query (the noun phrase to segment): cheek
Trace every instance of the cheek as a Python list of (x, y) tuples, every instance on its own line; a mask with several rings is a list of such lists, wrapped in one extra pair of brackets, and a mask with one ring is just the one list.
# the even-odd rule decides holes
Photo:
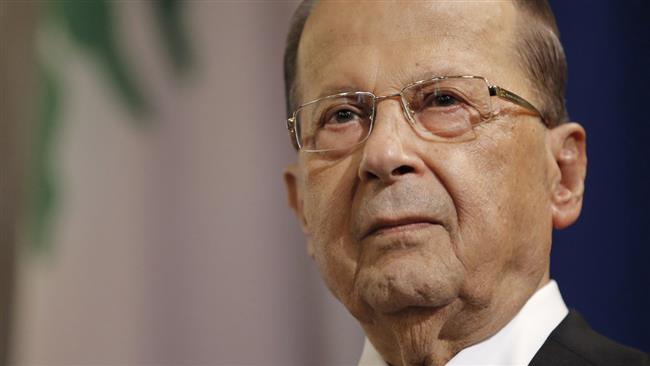
[(465, 150), (459, 150), (457, 156), (449, 163), (462, 168), (453, 171), (451, 181), (461, 182), (452, 194), (458, 211), (459, 229), (461, 236), (458, 251), (463, 262), (468, 268), (480, 273), (490, 272), (495, 273), (502, 272), (507, 265), (529, 262), (525, 255), (533, 245), (539, 245), (548, 235), (548, 229), (544, 223), (547, 217), (550, 221), (550, 211), (545, 203), (547, 195), (545, 191), (546, 167), (544, 140), (540, 138), (535, 126), (522, 126), (516, 130), (510, 126), (498, 126), (500, 132), (490, 138), (484, 138), (475, 144), (468, 144)]
[(323, 279), (334, 295), (342, 301), (346, 303), (345, 294), (350, 293), (358, 256), (358, 249), (354, 244), (350, 234), (350, 214), (352, 210), (351, 205), (356, 183), (356, 171), (354, 164), (353, 157), (348, 157), (343, 160), (334, 162), (324, 161), (310, 161), (305, 164), (304, 188), (303, 203), (303, 208), (314, 259)]
[(333, 162), (318, 160), (309, 161), (305, 163), (303, 188), (303, 207), (308, 229), (312, 237), (322, 238), (326, 240), (331, 240), (341, 234), (348, 225), (351, 199), (353, 194), (356, 174), (352, 166), (351, 157), (344, 160)]

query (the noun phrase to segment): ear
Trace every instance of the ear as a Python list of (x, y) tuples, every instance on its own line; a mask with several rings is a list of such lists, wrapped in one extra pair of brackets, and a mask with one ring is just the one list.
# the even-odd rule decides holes
[(303, 232), (307, 237), (307, 249), (310, 256), (313, 257), (313, 248), (311, 244), (307, 222), (304, 215), (303, 207), (302, 188), (299, 182), (300, 182), (298, 168), (296, 164), (293, 164), (285, 169), (283, 175), (288, 198), (288, 204), (294, 213), (300, 224)]
[(586, 155), (586, 136), (583, 127), (577, 123), (572, 122), (559, 125), (549, 132), (551, 154), (554, 159), (554, 168), (555, 174), (551, 174), (552, 178), (551, 185), (551, 199), (553, 224), (554, 228), (559, 229), (567, 227), (576, 221), (580, 213), (582, 207), (587, 160)]

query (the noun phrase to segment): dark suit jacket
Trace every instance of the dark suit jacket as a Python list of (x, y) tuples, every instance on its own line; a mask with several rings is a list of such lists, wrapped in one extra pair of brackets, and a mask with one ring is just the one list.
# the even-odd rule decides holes
[(561, 323), (552, 332), (528, 366), (646, 366), (650, 365), (650, 355), (619, 344), (593, 331), (582, 317), (576, 312), (571, 310)]

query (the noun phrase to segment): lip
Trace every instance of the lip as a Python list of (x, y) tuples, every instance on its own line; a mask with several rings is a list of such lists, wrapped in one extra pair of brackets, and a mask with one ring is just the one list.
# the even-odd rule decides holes
[(403, 217), (399, 218), (380, 218), (372, 220), (368, 223), (363, 231), (362, 239), (372, 236), (391, 233), (392, 232), (400, 232), (420, 229), (426, 226), (435, 225), (441, 225), (440, 221), (427, 217)]

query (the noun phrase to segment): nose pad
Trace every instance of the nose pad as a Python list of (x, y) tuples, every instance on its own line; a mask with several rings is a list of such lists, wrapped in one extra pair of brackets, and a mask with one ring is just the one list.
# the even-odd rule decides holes
[(405, 120), (413, 127), (415, 126), (415, 122), (413, 118), (413, 113), (410, 113), (413, 111), (410, 111), (404, 99), (400, 96), (399, 101), (400, 99), (400, 103)]
[(373, 127), (376, 125), (376, 114), (378, 107), (380, 101), (387, 99), (398, 99), (398, 103), (402, 112), (402, 114), (407, 123), (413, 127), (415, 126), (415, 122), (406, 103), (404, 99), (400, 93), (375, 97), (375, 101), (374, 106), (372, 111)]
[(380, 102), (387, 99), (397, 99), (401, 108), (405, 118), (410, 122), (410, 118), (407, 112), (407, 107), (404, 99), (400, 93), (396, 93), (394, 94), (387, 95), (381, 96), (377, 96), (375, 99), (375, 107)]

